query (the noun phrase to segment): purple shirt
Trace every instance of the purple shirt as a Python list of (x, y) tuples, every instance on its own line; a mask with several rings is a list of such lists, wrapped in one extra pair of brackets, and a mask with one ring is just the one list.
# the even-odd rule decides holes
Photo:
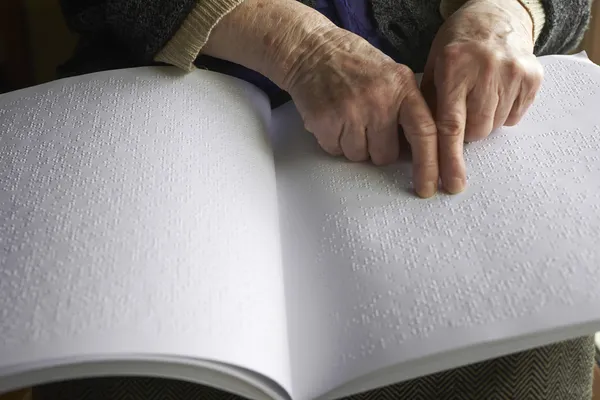
[(369, 15), (369, 7), (368, 0), (317, 0), (315, 8), (337, 25), (354, 33), (364, 38), (377, 48), (381, 48), (381, 39), (376, 30), (372, 19)]

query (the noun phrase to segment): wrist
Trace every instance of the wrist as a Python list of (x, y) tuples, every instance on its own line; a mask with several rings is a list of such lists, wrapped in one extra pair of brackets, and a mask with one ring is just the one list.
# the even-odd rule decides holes
[(516, 33), (523, 39), (529, 41), (533, 47), (535, 39), (534, 20), (528, 8), (526, 8), (522, 0), (501, 1), (496, 0), (499, 7), (503, 8), (508, 14), (512, 25)]
[(201, 53), (242, 65), (267, 77), (283, 89), (287, 90), (289, 78), (297, 68), (305, 54), (319, 45), (319, 38), (323, 32), (335, 26), (323, 15), (297, 1), (281, 0), (246, 0), (216, 25)]
[(533, 42), (536, 42), (545, 24), (545, 10), (541, 0), (516, 0), (516, 2), (520, 4), (523, 9), (525, 9), (530, 19), (529, 19), (532, 25), (531, 27)]
[(275, 32), (275, 41), (268, 52), (264, 69), (262, 73), (284, 90), (289, 92), (298, 77), (307, 65), (313, 62), (317, 53), (321, 54), (323, 49), (330, 40), (331, 32), (338, 30), (336, 26), (320, 14), (313, 17), (299, 19), (296, 24), (289, 25), (283, 32)]
[(534, 36), (534, 21), (532, 16), (528, 9), (522, 0), (516, 0), (512, 5), (512, 10), (516, 19), (533, 40)]
[(500, 31), (500, 38), (506, 39), (506, 35), (510, 32), (510, 36), (518, 38), (520, 43), (524, 44), (533, 50), (534, 42), (534, 32), (533, 19), (528, 11), (519, 0), (471, 0), (465, 4), (465, 8), (473, 7), (475, 13), (482, 11), (478, 6), (483, 5), (491, 6), (484, 9), (489, 16), (494, 15), (486, 24), (495, 38)]

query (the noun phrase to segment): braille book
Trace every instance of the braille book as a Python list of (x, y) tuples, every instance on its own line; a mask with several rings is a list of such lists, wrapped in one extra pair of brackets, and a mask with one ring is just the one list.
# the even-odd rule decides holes
[(412, 192), (410, 159), (383, 168), (327, 156), (304, 128), (292, 102), (271, 111), (266, 95), (244, 81), (204, 70), (182, 74), (167, 66), (101, 72), (62, 80), (0, 95), (0, 392), (46, 382), (109, 375), (140, 375), (166, 377), (208, 385), (250, 398), (307, 400), (338, 397), (600, 331), (600, 68), (580, 55), (542, 57), (546, 78), (533, 106), (518, 126), (498, 129), (488, 139), (465, 146), (469, 185), (463, 194), (419, 199)]

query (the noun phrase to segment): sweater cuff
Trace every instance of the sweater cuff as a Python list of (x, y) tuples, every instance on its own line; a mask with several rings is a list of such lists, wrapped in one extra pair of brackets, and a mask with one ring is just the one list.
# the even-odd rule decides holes
[(533, 39), (535, 43), (539, 37), (545, 23), (545, 12), (544, 8), (542, 4), (542, 0), (518, 0), (521, 4), (529, 13), (532, 19), (533, 23)]
[[(542, 4), (542, 0), (512, 0), (517, 1), (528, 11), (533, 23), (533, 35), (534, 43), (536, 42), (545, 24), (545, 12)], [(442, 0), (440, 6), (440, 12), (443, 18), (446, 19), (466, 3), (469, 0)]]
[(197, 3), (175, 34), (154, 58), (155, 61), (170, 64), (189, 72), (194, 69), (194, 63), (204, 45), (207, 43), (210, 34), (219, 21), (236, 7), (244, 1), (242, 0), (197, 0)]

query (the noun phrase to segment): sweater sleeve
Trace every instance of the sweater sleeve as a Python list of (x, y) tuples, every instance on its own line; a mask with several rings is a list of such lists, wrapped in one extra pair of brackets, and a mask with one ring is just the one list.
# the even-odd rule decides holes
[(546, 18), (544, 26), (535, 45), (535, 55), (566, 54), (574, 50), (580, 43), (589, 25), (591, 13), (591, 8), (593, 0), (540, 0), (544, 9)]
[(244, 0), (60, 0), (62, 8), (68, 27), (86, 41), (108, 43), (117, 48), (119, 53), (127, 54), (128, 59), (134, 64), (149, 64), (158, 59), (189, 69), (190, 59), (194, 53), (202, 47), (211, 29), (221, 17), (235, 5)]
[[(518, 0), (529, 13), (533, 20), (535, 45), (534, 52), (537, 56), (551, 54), (563, 54), (568, 53), (576, 48), (582, 39), (589, 23), (591, 11), (591, 4), (593, 0)], [(440, 12), (445, 19), (463, 5), (468, 0), (441, 0)]]
[(199, 0), (188, 16), (186, 17), (181, 26), (174, 35), (158, 53), (155, 58), (156, 61), (167, 63), (188, 71), (194, 69), (193, 62), (198, 56), (202, 48), (206, 43), (211, 32), (215, 25), (226, 15), (244, 0)]

